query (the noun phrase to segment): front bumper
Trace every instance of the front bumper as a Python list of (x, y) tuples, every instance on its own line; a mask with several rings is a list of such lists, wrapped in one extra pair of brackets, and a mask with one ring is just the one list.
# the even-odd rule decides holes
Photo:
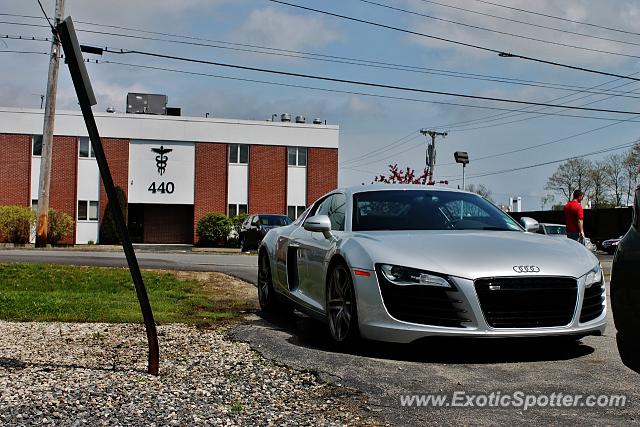
[(525, 337), (602, 335), (606, 327), (606, 295), (604, 303), (605, 307), (601, 315), (590, 321), (581, 323), (580, 319), (585, 293), (584, 277), (578, 280), (577, 287), (577, 301), (574, 313), (570, 323), (564, 326), (525, 328), (495, 328), (490, 326), (485, 319), (474, 284), (473, 280), (457, 278), (452, 278), (459, 292), (457, 297), (462, 303), (467, 311), (466, 315), (471, 321), (460, 327), (435, 326), (408, 322), (399, 320), (390, 315), (384, 303), (375, 271), (371, 271), (369, 276), (354, 276), (354, 285), (357, 301), (360, 332), (363, 338), (380, 341), (403, 343), (408, 343), (418, 339), (432, 336), (471, 337)]

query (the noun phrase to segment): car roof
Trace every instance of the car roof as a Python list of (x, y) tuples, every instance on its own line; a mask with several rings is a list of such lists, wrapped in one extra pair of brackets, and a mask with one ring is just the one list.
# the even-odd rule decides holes
[(433, 191), (454, 192), (478, 195), (469, 191), (465, 191), (449, 187), (431, 185), (413, 184), (395, 184), (375, 183), (373, 184), (368, 184), (346, 187), (337, 189), (336, 191), (344, 192), (345, 194), (352, 195), (358, 193), (373, 191), (405, 190), (407, 191), (416, 190), (426, 190)]

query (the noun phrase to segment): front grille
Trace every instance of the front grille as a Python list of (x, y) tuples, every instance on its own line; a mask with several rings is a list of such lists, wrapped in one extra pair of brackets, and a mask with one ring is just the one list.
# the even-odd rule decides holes
[(580, 317), (580, 322), (583, 323), (588, 322), (597, 318), (604, 312), (604, 304), (605, 298), (604, 294), (605, 290), (602, 282), (593, 285), (585, 289), (584, 299)]
[(530, 328), (564, 326), (569, 324), (573, 317), (577, 301), (577, 280), (569, 278), (539, 277), (528, 278), (511, 277), (513, 278), (489, 278), (479, 279), (474, 282), (477, 295), (487, 323), (493, 328)]
[(462, 306), (462, 295), (456, 290), (448, 290), (432, 286), (418, 285), (394, 285), (388, 281), (378, 272), (378, 279), (384, 304), (389, 314), (398, 320), (425, 325), (452, 327), (463, 327), (467, 323), (471, 322), (466, 311)]

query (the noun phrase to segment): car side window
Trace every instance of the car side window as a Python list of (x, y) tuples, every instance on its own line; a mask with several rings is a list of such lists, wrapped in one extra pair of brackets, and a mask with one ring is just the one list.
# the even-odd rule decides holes
[(326, 215), (328, 216), (331, 209), (332, 203), (334, 196), (335, 195), (331, 195), (326, 198), (319, 203), (312, 214), (313, 215)]
[(259, 216), (254, 216), (251, 223), (253, 225), (258, 225), (259, 223)]
[(330, 219), (333, 231), (344, 231), (345, 215), (346, 199), (344, 194), (339, 193), (332, 196), (332, 201), (330, 211), (328, 215)]

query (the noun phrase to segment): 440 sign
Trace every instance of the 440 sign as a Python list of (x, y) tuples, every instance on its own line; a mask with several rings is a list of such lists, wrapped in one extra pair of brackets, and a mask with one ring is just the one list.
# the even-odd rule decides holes
[(194, 144), (185, 142), (149, 141), (130, 141), (130, 163), (129, 173), (130, 177), (129, 196), (129, 203), (182, 204), (193, 204), (194, 180), (194, 164), (195, 148)]

